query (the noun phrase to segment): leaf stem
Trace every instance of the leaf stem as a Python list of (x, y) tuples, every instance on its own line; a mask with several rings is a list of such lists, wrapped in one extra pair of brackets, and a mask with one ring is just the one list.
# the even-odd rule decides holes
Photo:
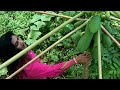
[(120, 44), (109, 32), (105, 29), (103, 25), (101, 25), (102, 30), (115, 42), (118, 46), (119, 48), (120, 46)]

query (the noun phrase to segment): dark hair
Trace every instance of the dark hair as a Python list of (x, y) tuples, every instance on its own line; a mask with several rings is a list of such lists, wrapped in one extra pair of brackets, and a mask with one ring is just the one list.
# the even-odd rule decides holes
[[(15, 35), (15, 34), (10, 31), (1, 36), (0, 41), (0, 57), (3, 63), (4, 62), (6, 61), (15, 55), (20, 52), (20, 50), (15, 48), (15, 46), (11, 43), (12, 37), (10, 36)], [(15, 67), (18, 63), (18, 60), (16, 60), (16, 61), (9, 65), (8, 68), (8, 72), (10, 72), (10, 71), (15, 69)]]

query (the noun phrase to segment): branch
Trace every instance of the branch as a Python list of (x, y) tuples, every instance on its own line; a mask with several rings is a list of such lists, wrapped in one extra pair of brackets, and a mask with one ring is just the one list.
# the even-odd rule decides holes
[(119, 46), (117, 47), (120, 47), (120, 43), (107, 31), (104, 27), (105, 26), (101, 25), (102, 30), (110, 37), (113, 41), (114, 42)]
[[(69, 19), (73, 17), (71, 17), (66, 15), (62, 15), (58, 14), (49, 13), (46, 11), (47, 12), (41, 11), (32, 11), (38, 13), (45, 14), (53, 16), (59, 16), (60, 17)], [(79, 21), (80, 20), (88, 20), (86, 19), (79, 18), (75, 19)]]
[(31, 60), (26, 64), (24, 65), (12, 74), (8, 77), (5, 79), (10, 79), (21, 71), (30, 64), (35, 61), (35, 60), (41, 56), (54, 47), (59, 43), (74, 33), (78, 30), (85, 26), (87, 24), (88, 20), (87, 21), (72, 31), (59, 40), (53, 44), (41, 53)]

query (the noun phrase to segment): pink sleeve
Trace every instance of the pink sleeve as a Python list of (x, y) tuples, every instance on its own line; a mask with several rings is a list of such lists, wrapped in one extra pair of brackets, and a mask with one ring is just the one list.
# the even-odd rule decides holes
[[(42, 63), (37, 60), (38, 61), (35, 61), (31, 64), (26, 67), (25, 70), (26, 73), (29, 78), (32, 79), (30, 78), (37, 79), (43, 79), (47, 77), (48, 77), (52, 78), (60, 75), (71, 66), (73, 65), (73, 61), (72, 59), (66, 67), (65, 70), (60, 69), (64, 64), (66, 62), (57, 63), (59, 64), (50, 65)], [(28, 53), (32, 55), (29, 55), (29, 59), (30, 57), (33, 58), (37, 55), (35, 53), (31, 51), (32, 52)]]

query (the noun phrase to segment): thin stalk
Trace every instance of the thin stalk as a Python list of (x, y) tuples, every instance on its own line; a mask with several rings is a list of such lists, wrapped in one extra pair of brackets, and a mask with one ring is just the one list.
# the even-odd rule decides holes
[(27, 66), (33, 62), (38, 58), (41, 56), (54, 47), (59, 43), (74, 33), (78, 30), (85, 26), (87, 24), (88, 20), (87, 21), (72, 31), (59, 40), (53, 44), (45, 50), (38, 55), (27, 63), (27, 64), (24, 65), (12, 74), (8, 77), (5, 79), (10, 79), (21, 71)]
[(113, 16), (117, 17), (117, 15), (112, 11), (110, 11), (110, 14)]
[(112, 11), (118, 16), (116, 17), (120, 18), (120, 14), (119, 11)]
[(6, 67), (22, 56), (32, 49), (33, 48), (39, 44), (52, 35), (57, 32), (62, 28), (66, 26), (66, 25), (74, 20), (84, 14), (84, 12), (82, 12), (76, 15), (72, 18), (62, 24), (47, 34), (41, 38), (31, 45), (27, 47), (27, 48), (20, 52), (19, 53), (8, 60), (1, 65), (0, 66), (0, 70), (4, 68), (5, 67)]
[(117, 17), (110, 16), (111, 19), (118, 21), (120, 21), (120, 19), (116, 18)]
[[(41, 11), (32, 11), (38, 13), (45, 14), (53, 16), (59, 16), (60, 17), (69, 19), (73, 17), (70, 16), (57, 14), (49, 13), (46, 11), (47, 12)], [(86, 19), (79, 18), (75, 19), (79, 21), (80, 20), (88, 20)]]
[(100, 31), (98, 29), (98, 67), (99, 75), (99, 79), (102, 79), (102, 68), (101, 55), (101, 50), (100, 37)]
[(103, 25), (101, 25), (102, 30), (114, 41), (112, 42), (115, 42), (118, 46), (120, 49), (120, 44), (109, 32), (105, 29)]

